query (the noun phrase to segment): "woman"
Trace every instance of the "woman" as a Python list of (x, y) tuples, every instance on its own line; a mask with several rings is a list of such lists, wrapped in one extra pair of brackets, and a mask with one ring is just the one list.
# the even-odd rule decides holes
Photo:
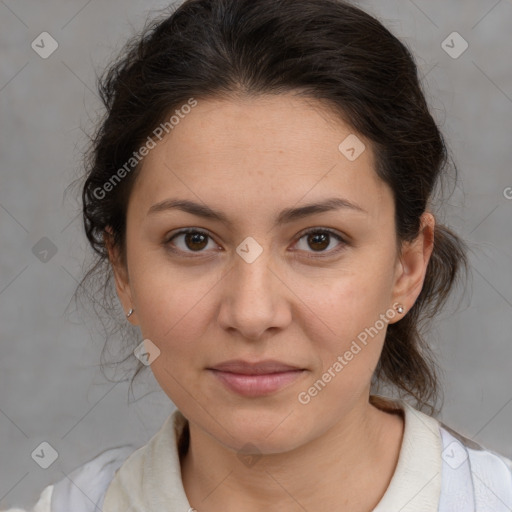
[[(438, 392), (435, 364), (421, 335), (422, 324), (441, 310), (455, 284), (467, 268), (466, 245), (456, 234), (438, 223), (430, 207), (434, 191), (447, 167), (447, 148), (422, 94), (415, 64), (407, 48), (374, 18), (349, 4), (334, 0), (187, 0), (168, 18), (154, 22), (107, 71), (99, 87), (108, 112), (93, 142), (83, 192), (85, 231), (98, 257), (97, 272), (106, 263), (129, 322), (140, 329), (144, 341), (133, 348), (141, 369), (148, 366), (177, 409), (149, 442), (135, 451), (128, 446), (105, 451), (63, 480), (44, 489), (34, 511), (241, 511), (349, 510), (353, 512), (508, 510), (512, 507), (512, 462), (460, 435), (435, 418)], [(385, 384), (401, 397), (393, 399), (374, 393)]]

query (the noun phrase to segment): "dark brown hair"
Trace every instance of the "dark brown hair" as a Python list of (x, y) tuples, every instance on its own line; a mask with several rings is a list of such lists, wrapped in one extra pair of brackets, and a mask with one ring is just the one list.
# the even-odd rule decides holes
[[(96, 262), (84, 277), (78, 288), (98, 277), (105, 301), (101, 306), (112, 314), (112, 274), (105, 243), (105, 228), (111, 226), (113, 241), (126, 263), (125, 240), (127, 201), (141, 165), (136, 166), (105, 195), (98, 192), (169, 115), (192, 98), (198, 99), (293, 92), (326, 104), (358, 133), (370, 140), (376, 159), (376, 173), (394, 191), (397, 243), (414, 240), (419, 234), (420, 217), (429, 205), (441, 178), (450, 169), (457, 170), (448, 154), (444, 139), (428, 108), (418, 76), (418, 70), (410, 51), (375, 18), (346, 2), (334, 0), (188, 0), (172, 12), (147, 24), (142, 33), (131, 39), (99, 80), (99, 89), (106, 111), (86, 155), (86, 174), (82, 189), (83, 217), (86, 235), (96, 254)], [(440, 311), (463, 270), (468, 271), (466, 244), (447, 227), (436, 223), (434, 247), (423, 288), (414, 305), (401, 320), (388, 326), (383, 352), (374, 376), (374, 386), (389, 385), (399, 394), (413, 397), (418, 408), (429, 407), (434, 413), (439, 391), (436, 361), (423, 336), (423, 327)], [(144, 365), (140, 362), (132, 380)]]

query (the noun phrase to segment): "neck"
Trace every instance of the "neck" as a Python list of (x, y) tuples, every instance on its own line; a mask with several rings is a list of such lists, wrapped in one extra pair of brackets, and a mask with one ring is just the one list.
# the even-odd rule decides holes
[(222, 445), (194, 424), (189, 422), (190, 442), (188, 452), (183, 456), (181, 464), (183, 484), (191, 505), (200, 512), (242, 510), (248, 512), (264, 510), (273, 511), (317, 510), (320, 502), (323, 510), (349, 510), (353, 512), (371, 510), (380, 500), (389, 484), (397, 463), (403, 434), (403, 419), (398, 415), (382, 411), (365, 400), (352, 410), (350, 416), (337, 423), (322, 435), (308, 443), (288, 452), (262, 455), (255, 464), (246, 466), (240, 463), (236, 453)]

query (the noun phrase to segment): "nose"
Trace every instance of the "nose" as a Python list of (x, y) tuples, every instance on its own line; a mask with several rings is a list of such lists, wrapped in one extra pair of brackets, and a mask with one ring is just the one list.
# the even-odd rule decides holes
[(249, 262), (237, 255), (230, 271), (224, 278), (222, 285), (221, 303), (218, 318), (219, 323), (223, 329), (237, 331), (241, 337), (252, 340), (261, 340), (269, 329), (273, 331), (285, 328), (291, 321), (290, 292), (272, 261), (268, 251), (263, 251), (254, 261)]

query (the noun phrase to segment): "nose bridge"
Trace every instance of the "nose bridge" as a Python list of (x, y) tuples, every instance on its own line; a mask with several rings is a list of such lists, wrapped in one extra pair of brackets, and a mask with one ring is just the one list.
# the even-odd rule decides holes
[(273, 291), (272, 280), (274, 278), (270, 269), (271, 261), (271, 252), (267, 245), (264, 249), (253, 237), (247, 237), (236, 249), (238, 260), (235, 260), (233, 291), (235, 296), (240, 300), (252, 302), (267, 301), (272, 302)]
[(263, 247), (253, 239), (249, 237), (237, 247), (237, 252), (229, 280), (223, 295), (222, 314), (222, 323), (226, 326), (233, 327), (242, 332), (245, 337), (256, 338), (268, 328), (277, 326), (276, 317), (278, 310), (278, 295), (279, 282), (272, 269), (272, 262), (271, 251)]

